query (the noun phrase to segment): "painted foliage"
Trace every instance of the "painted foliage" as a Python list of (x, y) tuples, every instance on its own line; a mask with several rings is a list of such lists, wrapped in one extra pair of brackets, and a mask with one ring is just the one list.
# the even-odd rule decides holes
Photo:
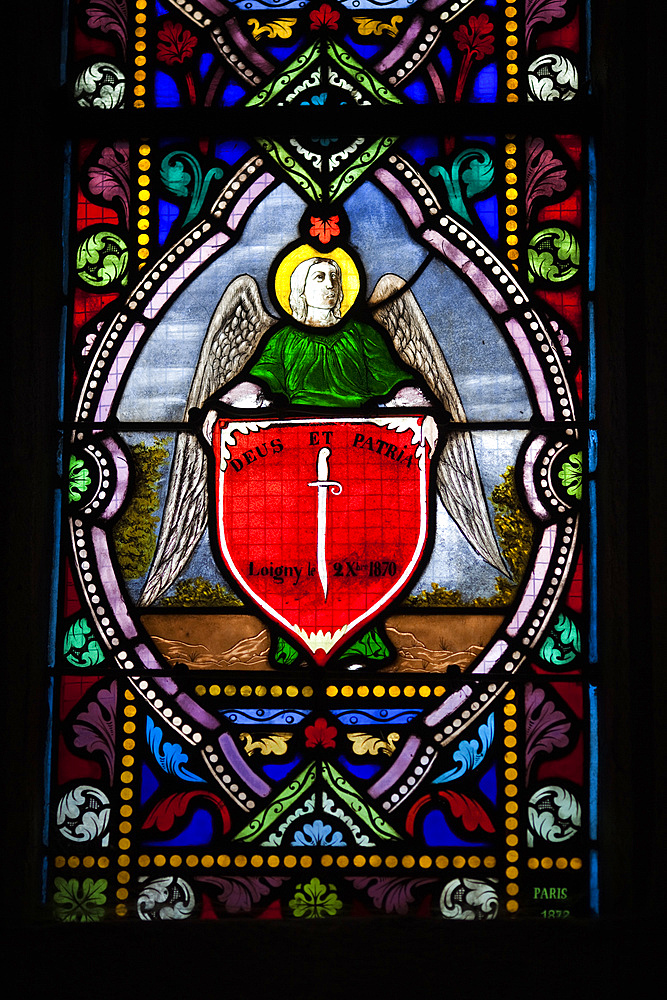
[[(596, 632), (588, 611), (594, 539), (594, 450), (588, 309), (590, 257), (586, 140), (574, 134), (407, 134), (406, 109), (417, 103), (530, 103), (576, 98), (579, 63), (579, 10), (575, 4), (530, 2), (520, 11), (487, 3), (310, 4), (274, 3), (126, 4), (85, 0), (73, 8), (69, 67), (74, 105), (106, 115), (122, 109), (152, 115), (143, 137), (73, 143), (69, 250), (72, 262), (66, 353), (62, 531), (58, 568), (54, 717), (45, 900), (57, 920), (267, 918), (300, 920), (383, 914), (440, 915), (443, 919), (568, 918), (589, 913), (594, 824), (589, 663)], [(271, 111), (273, 116), (321, 113), (319, 133), (261, 135), (227, 134), (216, 116), (200, 134), (163, 132), (159, 108)], [(396, 114), (396, 134), (328, 135), (330, 122), (366, 106)]]

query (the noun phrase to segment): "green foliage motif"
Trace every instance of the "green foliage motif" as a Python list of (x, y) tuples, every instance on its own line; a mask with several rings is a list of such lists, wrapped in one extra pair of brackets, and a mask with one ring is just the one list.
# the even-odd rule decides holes
[(566, 489), (568, 494), (574, 496), (577, 500), (581, 500), (582, 494), (582, 472), (583, 454), (582, 451), (569, 455), (569, 461), (564, 462), (562, 467), (558, 474), (559, 477)]
[(540, 656), (548, 663), (555, 667), (563, 667), (572, 663), (577, 657), (581, 650), (581, 639), (579, 631), (574, 621), (564, 614), (559, 614), (557, 623), (553, 626), (550, 634), (546, 639), (540, 651)]
[(495, 607), (508, 605), (512, 600), (526, 568), (532, 544), (533, 528), (531, 521), (522, 508), (515, 481), (515, 466), (508, 466), (506, 472), (502, 474), (502, 481), (495, 486), (490, 495), (490, 499), (495, 511), (494, 522), (502, 554), (511, 574), (510, 578), (503, 576), (496, 577), (495, 592), (491, 597), (477, 597), (472, 600), (465, 600), (459, 590), (450, 590), (436, 583), (432, 583), (430, 592), (425, 590), (408, 598), (406, 604), (413, 607), (445, 606), (452, 607)]
[(68, 494), (70, 502), (78, 502), (91, 484), (92, 480), (83, 460), (79, 459), (72, 455), (69, 464), (69, 487)]
[(161, 605), (181, 607), (220, 607), (243, 606), (243, 602), (233, 593), (218, 583), (214, 584), (201, 577), (196, 577), (177, 581), (174, 595), (162, 598)]
[(112, 231), (100, 231), (84, 237), (78, 247), (76, 262), (78, 276), (85, 284), (98, 288), (104, 287), (119, 279), (122, 285), (127, 284), (128, 249), (124, 239)]
[(327, 916), (335, 916), (338, 910), (342, 908), (342, 902), (338, 899), (335, 885), (325, 885), (315, 876), (307, 883), (298, 885), (293, 899), (288, 903), (295, 917), (314, 918), (321, 918)]
[(549, 227), (543, 229), (532, 237), (528, 250), (529, 281), (532, 282), (538, 277), (549, 283), (559, 283), (574, 277), (579, 269), (580, 257), (580, 250), (576, 237), (561, 227)]
[(108, 883), (105, 879), (94, 880), (90, 878), (85, 878), (82, 885), (77, 879), (66, 880), (61, 877), (56, 877), (54, 881), (56, 889), (53, 896), (56, 918), (66, 922), (93, 922), (100, 921), (104, 915), (104, 905), (106, 901), (105, 891)]
[(148, 571), (156, 548), (156, 531), (159, 519), (156, 513), (159, 507), (158, 485), (169, 456), (165, 440), (155, 437), (152, 445), (141, 442), (132, 446), (131, 450), (134, 464), (135, 480), (134, 496), (114, 528), (114, 540), (121, 569), (126, 579), (138, 579)]
[(450, 170), (441, 165), (435, 164), (429, 171), (432, 177), (440, 176), (445, 185), (451, 209), (456, 214), (470, 224), (472, 220), (464, 201), (470, 201), (490, 187), (494, 177), (494, 169), (490, 155), (482, 148), (469, 148), (462, 151), (453, 161)]
[(94, 637), (90, 624), (85, 617), (81, 617), (70, 626), (65, 635), (63, 642), (63, 652), (69, 663), (76, 667), (83, 668), (96, 666), (104, 660), (104, 654), (100, 645)]

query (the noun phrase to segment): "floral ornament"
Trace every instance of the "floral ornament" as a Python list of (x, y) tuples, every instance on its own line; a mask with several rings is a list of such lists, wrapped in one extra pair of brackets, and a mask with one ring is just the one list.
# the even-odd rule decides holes
[(72, 623), (66, 632), (63, 642), (63, 653), (68, 662), (76, 667), (83, 668), (96, 666), (104, 660), (104, 653), (94, 634), (90, 624), (85, 617), (81, 617)]
[(312, 847), (320, 845), (330, 847), (335, 846), (346, 847), (346, 843), (341, 832), (337, 831), (332, 832), (332, 827), (318, 819), (311, 824), (305, 824), (302, 830), (296, 831), (292, 844), (293, 846)]
[(558, 617), (557, 623), (553, 625), (551, 632), (545, 640), (540, 650), (540, 657), (556, 669), (567, 667), (575, 661), (581, 650), (581, 638), (580, 633), (574, 621), (566, 615), (561, 613)]
[(124, 239), (115, 232), (103, 230), (83, 235), (76, 257), (76, 265), (78, 277), (82, 282), (95, 288), (103, 288), (119, 280), (122, 285), (127, 285), (128, 250)]
[(263, 25), (255, 18), (250, 18), (247, 23), (252, 29), (253, 36), (257, 38), (263, 33), (267, 34), (270, 39), (278, 37), (285, 39), (291, 37), (293, 27), (297, 22), (297, 18), (280, 18), (272, 22)]
[(551, 843), (561, 843), (572, 838), (580, 832), (582, 823), (581, 807), (577, 799), (570, 791), (559, 785), (546, 785), (537, 790), (530, 798), (528, 809), (528, 820), (529, 828), (527, 836), (528, 847), (533, 847), (535, 838)]
[(450, 171), (441, 165), (436, 164), (430, 168), (429, 175), (441, 177), (444, 182), (452, 211), (468, 222), (473, 223), (465, 202), (470, 201), (491, 186), (494, 176), (494, 167), (489, 153), (481, 148), (471, 147), (458, 154), (451, 164)]
[(332, 9), (328, 4), (322, 4), (318, 11), (311, 11), (310, 15), (311, 23), (311, 30), (316, 30), (319, 28), (326, 28), (332, 30), (337, 30), (340, 14)]
[(311, 217), (311, 222), (310, 235), (319, 239), (320, 243), (325, 244), (329, 243), (332, 237), (340, 236), (339, 215), (334, 215), (325, 220), (317, 217)]
[(77, 878), (68, 880), (57, 876), (54, 881), (56, 890), (53, 896), (56, 917), (65, 922), (93, 922), (100, 921), (104, 915), (104, 905), (106, 901), (105, 891), (108, 884), (106, 879), (94, 880), (90, 878), (85, 879), (82, 885)]
[(76, 79), (74, 90), (74, 95), (76, 102), (80, 107), (110, 110), (122, 107), (124, 102), (125, 90), (125, 76), (121, 69), (111, 62), (105, 61), (99, 61), (83, 70)]
[(574, 496), (577, 500), (581, 500), (582, 494), (582, 465), (583, 455), (581, 451), (570, 455), (569, 460), (564, 463), (558, 475), (566, 489), (568, 494)]
[(321, 744), (324, 748), (334, 748), (337, 731), (335, 727), (327, 725), (327, 721), (323, 717), (316, 720), (313, 725), (307, 726), (305, 730), (306, 740), (306, 747), (311, 748)]
[(88, 27), (117, 37), (122, 53), (126, 55), (127, 41), (127, 0), (89, 0), (85, 11)]
[(179, 23), (174, 24), (170, 21), (166, 21), (158, 32), (157, 58), (168, 65), (181, 64), (187, 59), (191, 58), (197, 43), (197, 37)]
[(440, 909), (442, 916), (448, 919), (471, 920), (485, 920), (494, 919), (498, 916), (499, 903), (497, 890), (493, 884), (480, 880), (465, 878), (456, 878), (446, 884), (440, 899)]
[(156, 920), (178, 920), (187, 919), (192, 914), (195, 904), (195, 897), (191, 886), (181, 878), (173, 877), (163, 877), (149, 882), (144, 879), (139, 880), (145, 883), (137, 899), (137, 911), (140, 919), (147, 921)]
[(308, 883), (298, 885), (294, 898), (288, 903), (295, 917), (318, 918), (329, 916), (335, 916), (337, 911), (342, 908), (342, 902), (338, 899), (335, 886), (322, 884), (318, 878), (314, 877)]
[(388, 23), (366, 17), (354, 17), (352, 20), (358, 24), (358, 33), (363, 36), (376, 35), (380, 35), (384, 32), (393, 38), (397, 35), (399, 30), (398, 26), (403, 20), (402, 16), (397, 15), (391, 18), (391, 22)]
[(69, 471), (69, 487), (68, 494), (70, 502), (78, 502), (91, 484), (92, 480), (86, 467), (82, 459), (77, 459), (74, 455), (70, 456)]
[(563, 55), (558, 53), (543, 53), (531, 63), (528, 69), (528, 101), (552, 101), (571, 100), (576, 97), (578, 89), (578, 74), (575, 65)]
[(550, 226), (542, 229), (532, 237), (528, 250), (529, 282), (533, 282), (537, 276), (548, 283), (559, 283), (575, 277), (578, 271), (580, 262), (580, 249), (575, 236), (562, 226)]
[(107, 830), (110, 817), (109, 799), (103, 791), (92, 785), (82, 784), (65, 793), (61, 798), (57, 808), (56, 823), (60, 834), (68, 840), (81, 843), (101, 839), (103, 847), (108, 844)]
[(223, 170), (219, 167), (211, 167), (204, 176), (198, 160), (187, 151), (175, 150), (166, 155), (162, 161), (160, 174), (162, 182), (169, 193), (179, 197), (190, 197), (190, 205), (182, 226), (187, 226), (200, 212), (212, 181), (223, 179)]
[(460, 101), (463, 91), (473, 60), (482, 60), (485, 55), (492, 55), (494, 51), (494, 37), (491, 33), (494, 29), (487, 15), (482, 13), (478, 16), (471, 15), (468, 21), (468, 26), (463, 25), (454, 32), (453, 36), (457, 43), (459, 50), (465, 53), (459, 72), (455, 96), (455, 101)]

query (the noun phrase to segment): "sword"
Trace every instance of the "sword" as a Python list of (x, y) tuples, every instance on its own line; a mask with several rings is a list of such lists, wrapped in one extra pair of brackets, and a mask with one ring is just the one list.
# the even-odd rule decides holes
[(329, 480), (328, 460), (332, 450), (326, 446), (319, 450), (316, 462), (317, 480), (307, 485), (317, 487), (317, 561), (318, 575), (322, 586), (325, 602), (327, 597), (328, 585), (326, 558), (326, 519), (328, 490), (331, 489), (332, 494), (338, 496), (342, 491), (342, 485), (338, 482)]

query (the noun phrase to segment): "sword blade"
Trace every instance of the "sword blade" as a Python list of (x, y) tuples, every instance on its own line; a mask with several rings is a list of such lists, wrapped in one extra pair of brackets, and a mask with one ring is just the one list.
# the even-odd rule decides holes
[(323, 591), (325, 601), (326, 601), (328, 589), (328, 580), (326, 558), (326, 523), (328, 486), (318, 486), (317, 542), (317, 564), (318, 574)]

